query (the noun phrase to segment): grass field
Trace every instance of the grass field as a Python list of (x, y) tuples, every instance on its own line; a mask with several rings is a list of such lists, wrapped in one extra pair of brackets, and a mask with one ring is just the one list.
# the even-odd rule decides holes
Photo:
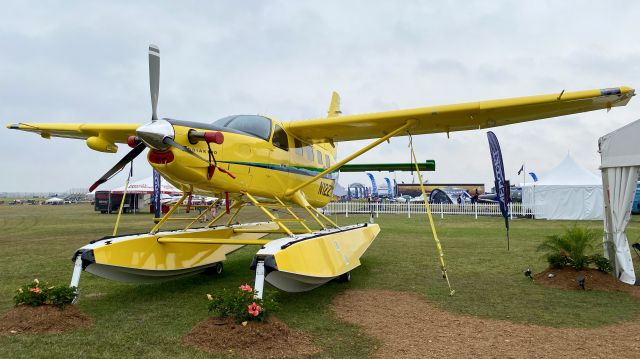
[[(337, 321), (328, 306), (334, 295), (349, 288), (380, 288), (415, 292), (448, 311), (476, 316), (558, 327), (595, 327), (637, 318), (640, 313), (640, 301), (624, 293), (558, 290), (535, 285), (521, 273), (528, 266), (538, 273), (547, 266), (535, 248), (548, 235), (561, 232), (570, 222), (519, 219), (511, 222), (511, 250), (507, 251), (503, 221), (499, 218), (446, 217), (435, 221), (444, 249), (449, 275), (456, 294), (451, 298), (446, 283), (441, 277), (435, 247), (424, 217), (416, 216), (389, 215), (376, 219), (383, 230), (362, 259), (363, 265), (355, 270), (350, 284), (331, 283), (308, 293), (296, 294), (278, 293), (281, 306), (276, 315), (288, 325), (309, 332), (324, 351), (319, 357), (368, 357), (378, 343), (357, 328)], [(220, 277), (201, 275), (156, 285), (133, 285), (111, 282), (84, 272), (80, 282), (82, 296), (79, 307), (94, 319), (92, 328), (56, 335), (21, 335), (0, 337), (0, 357), (172, 357), (181, 358), (216, 357), (181, 345), (181, 338), (198, 322), (207, 317), (205, 294), (221, 288), (234, 288), (243, 283), (252, 283), (254, 272), (248, 269), (255, 248), (246, 248), (230, 256), (225, 265), (225, 273)], [(45, 206), (14, 206), (0, 205), (0, 311), (4, 312), (12, 306), (12, 297), (17, 287), (36, 278), (55, 284), (68, 284), (72, 270), (71, 255), (89, 241), (112, 233), (115, 215), (97, 215), (89, 205)], [(151, 214), (123, 215), (120, 233), (143, 232), (151, 227)], [(640, 219), (636, 216), (629, 225), (628, 234), (631, 242), (640, 241)], [(340, 225), (365, 221), (366, 217), (336, 217)], [(585, 222), (579, 224), (601, 229), (601, 222)], [(247, 220), (260, 218), (254, 213), (248, 213)], [(368, 306), (375, 306), (375, 298), (371, 298)]]

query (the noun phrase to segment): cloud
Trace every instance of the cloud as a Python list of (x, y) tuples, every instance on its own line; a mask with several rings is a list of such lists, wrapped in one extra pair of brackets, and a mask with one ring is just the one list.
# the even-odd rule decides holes
[[(640, 76), (634, 24), (640, 14), (639, 5), (629, 1), (621, 4), (541, 1), (520, 3), (507, 1), (437, 2), (415, 1), (388, 3), (326, 1), (321, 3), (252, 1), (236, 3), (167, 2), (135, 3), (117, 1), (99, 4), (80, 2), (75, 3), (19, 2), (5, 4), (0, 19), (0, 117), (6, 122), (120, 122), (143, 123), (150, 119), (146, 46), (155, 42), (162, 50), (159, 114), (166, 117), (206, 122), (234, 113), (266, 114), (285, 121), (324, 116), (333, 90), (341, 92), (344, 113), (360, 113), (574, 90), (637, 84)], [(548, 170), (570, 151), (579, 163), (594, 171), (598, 167), (597, 138), (635, 119), (640, 106), (634, 98), (628, 107), (494, 129), (502, 146), (508, 174), (517, 172), (523, 162), (531, 169)], [(0, 145), (8, 175), (0, 177), (0, 191), (46, 191), (88, 186), (128, 150), (114, 155), (91, 152), (81, 141), (44, 140), (30, 134), (1, 129)], [(437, 171), (426, 176), (430, 181), (492, 182), (485, 130), (458, 133), (429, 135), (413, 138), (420, 160), (436, 159)], [(398, 138), (362, 157), (358, 162), (386, 162), (409, 159), (406, 139)], [(341, 156), (353, 151), (365, 142), (340, 144)], [(136, 173), (142, 178), (150, 168), (141, 160), (136, 161)], [(367, 182), (365, 175), (345, 174), (340, 180)], [(396, 174), (400, 178), (410, 181), (410, 174)], [(115, 178), (113, 188), (125, 179)]]

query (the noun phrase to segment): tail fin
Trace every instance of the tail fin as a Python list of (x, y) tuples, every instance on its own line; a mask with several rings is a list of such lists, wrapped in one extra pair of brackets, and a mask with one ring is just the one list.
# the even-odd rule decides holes
[(333, 90), (331, 101), (328, 112), (328, 117), (334, 117), (338, 116), (342, 113), (340, 109), (340, 97), (338, 93), (334, 91)]

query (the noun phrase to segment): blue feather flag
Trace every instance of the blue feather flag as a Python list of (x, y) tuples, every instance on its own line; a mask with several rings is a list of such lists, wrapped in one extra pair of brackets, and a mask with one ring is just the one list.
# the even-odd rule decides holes
[(154, 168), (153, 173), (153, 198), (154, 214), (155, 218), (161, 218), (161, 177), (158, 172)]
[(498, 140), (492, 131), (487, 132), (493, 168), (495, 183), (495, 189), (501, 212), (505, 220), (505, 226), (507, 231), (508, 247), (509, 250), (509, 218), (508, 207), (509, 201), (507, 183), (505, 175), (502, 156)]

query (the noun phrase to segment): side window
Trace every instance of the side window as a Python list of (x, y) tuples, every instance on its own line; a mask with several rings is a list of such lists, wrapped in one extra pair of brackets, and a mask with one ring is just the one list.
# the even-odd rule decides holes
[(305, 147), (306, 157), (308, 160), (313, 161), (314, 157), (313, 149), (312, 149), (310, 145), (306, 145)]
[(302, 157), (304, 153), (303, 151), (303, 147), (302, 142), (298, 139), (294, 137), (294, 141), (295, 151), (296, 154)]
[(325, 157), (325, 164), (327, 168), (331, 167), (331, 165), (330, 158), (328, 154), (326, 154)]
[(272, 141), (273, 145), (283, 150), (288, 151), (289, 148), (288, 137), (286, 133), (280, 126), (276, 125)]
[(322, 155), (320, 151), (318, 151), (320, 150), (316, 151), (316, 155), (318, 164), (323, 165)]

